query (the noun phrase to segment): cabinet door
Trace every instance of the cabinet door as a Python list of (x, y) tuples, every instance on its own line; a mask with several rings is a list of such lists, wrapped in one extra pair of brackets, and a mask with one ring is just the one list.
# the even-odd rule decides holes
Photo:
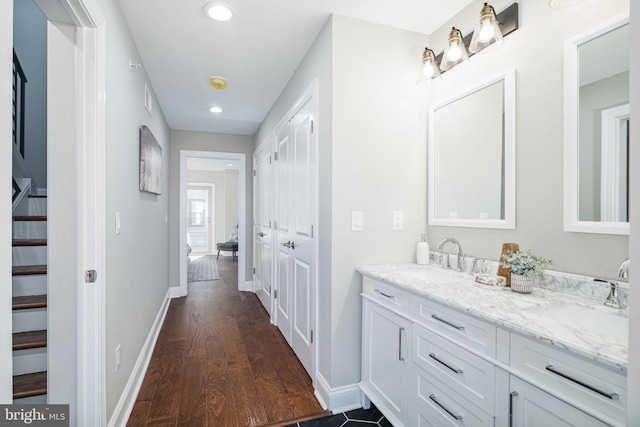
[(405, 424), (407, 397), (407, 385), (408, 345), (409, 321), (385, 308), (365, 299), (363, 306), (363, 367), (361, 388), (367, 396), (396, 427)]
[(510, 426), (517, 427), (562, 427), (566, 426), (587, 427), (596, 426), (600, 427), (606, 425), (583, 412), (529, 384), (511, 375), (511, 408), (512, 418)]

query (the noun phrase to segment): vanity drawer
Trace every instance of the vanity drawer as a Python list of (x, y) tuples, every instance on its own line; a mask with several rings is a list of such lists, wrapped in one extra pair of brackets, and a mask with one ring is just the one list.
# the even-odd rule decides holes
[(495, 358), (496, 356), (496, 338), (497, 330), (496, 326), (456, 310), (444, 306), (444, 305), (421, 298), (414, 300), (414, 314), (417, 320), (424, 326), (454, 340), (458, 343), (466, 345), (473, 349)]
[(494, 417), (465, 399), (444, 383), (422, 370), (418, 370), (417, 375), (413, 375), (413, 388), (410, 394), (414, 397), (409, 406), (407, 426), (447, 426), (482, 427), (494, 425)]
[(392, 308), (396, 310), (403, 310), (408, 313), (409, 300), (411, 300), (410, 293), (397, 287), (368, 277), (364, 277), (363, 284), (363, 295), (368, 296), (376, 302), (384, 306)]
[(595, 411), (606, 415), (624, 423), (626, 418), (626, 406), (627, 396), (625, 375), (582, 357), (512, 333), (510, 361), (515, 374), (520, 374), (538, 384), (541, 388), (546, 389), (567, 402), (588, 412)]
[(495, 366), (490, 363), (419, 326), (414, 326), (412, 347), (413, 355), (413, 361), (417, 366), (448, 385), (462, 396), (489, 414), (494, 414), (495, 392)]

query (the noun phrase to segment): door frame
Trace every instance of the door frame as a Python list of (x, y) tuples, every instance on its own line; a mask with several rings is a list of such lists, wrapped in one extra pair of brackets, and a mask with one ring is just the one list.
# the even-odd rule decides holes
[(173, 296), (186, 296), (188, 292), (187, 277), (188, 268), (187, 263), (187, 250), (186, 246), (187, 234), (187, 214), (186, 210), (188, 177), (187, 170), (187, 158), (221, 159), (239, 162), (238, 193), (238, 222), (244, 226), (238, 228), (238, 239), (239, 243), (238, 254), (238, 290), (253, 290), (246, 288), (245, 272), (246, 254), (246, 187), (246, 154), (238, 152), (201, 151), (193, 150), (180, 150), (179, 206), (179, 267), (180, 285), (176, 292)]
[[(56, 343), (53, 339), (49, 344), (52, 351), (62, 345), (75, 360), (74, 378), (49, 378), (50, 389), (58, 382), (72, 383), (76, 387), (60, 386), (60, 395), (53, 396), (56, 402), (71, 403), (76, 425), (106, 425), (106, 394), (104, 341), (105, 335), (104, 303), (106, 226), (105, 222), (106, 172), (105, 150), (106, 138), (106, 20), (96, 0), (60, 0), (56, 1), (34, 0), (50, 24), (68, 25), (75, 28), (76, 64), (63, 64), (76, 75), (73, 98), (75, 105), (71, 129), (74, 135), (73, 146), (76, 156), (73, 166), (77, 179), (73, 203), (76, 209), (77, 219), (75, 241), (68, 243), (73, 250), (69, 252), (76, 260), (76, 283), (75, 329), (71, 339), (74, 345), (69, 347), (69, 342)], [(84, 274), (85, 270), (97, 270), (97, 280), (91, 284), (85, 283)], [(8, 28), (13, 29), (13, 15)]]

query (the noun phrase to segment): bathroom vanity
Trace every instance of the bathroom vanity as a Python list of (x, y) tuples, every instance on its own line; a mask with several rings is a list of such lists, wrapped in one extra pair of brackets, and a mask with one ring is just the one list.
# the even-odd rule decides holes
[(628, 325), (626, 311), (605, 307), (601, 301), (540, 288), (526, 295), (476, 284), (471, 275), (444, 270), (438, 266), (407, 265), (362, 266), (358, 270), (363, 276), (363, 334), (361, 390), (395, 426), (586, 426), (625, 426)]

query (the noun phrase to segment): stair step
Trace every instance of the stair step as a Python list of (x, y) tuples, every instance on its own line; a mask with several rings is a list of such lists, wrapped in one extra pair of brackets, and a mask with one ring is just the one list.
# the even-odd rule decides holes
[(12, 276), (27, 275), (32, 275), (47, 274), (47, 265), (30, 265), (26, 266), (12, 266)]
[(37, 372), (29, 374), (19, 375), (13, 377), (13, 398), (16, 399), (42, 395), (47, 394), (47, 372)]
[(47, 221), (47, 216), (45, 215), (19, 215), (13, 217), (14, 221)]
[(13, 350), (22, 350), (32, 348), (41, 348), (47, 346), (47, 330), (40, 330), (38, 331), (34, 331), (13, 333)]
[(12, 246), (18, 247), (31, 246), (47, 246), (47, 239), (13, 239), (12, 242)]
[(21, 296), (12, 298), (12, 306), (13, 310), (19, 310), (41, 308), (47, 308), (47, 295), (31, 295), (29, 296)]

